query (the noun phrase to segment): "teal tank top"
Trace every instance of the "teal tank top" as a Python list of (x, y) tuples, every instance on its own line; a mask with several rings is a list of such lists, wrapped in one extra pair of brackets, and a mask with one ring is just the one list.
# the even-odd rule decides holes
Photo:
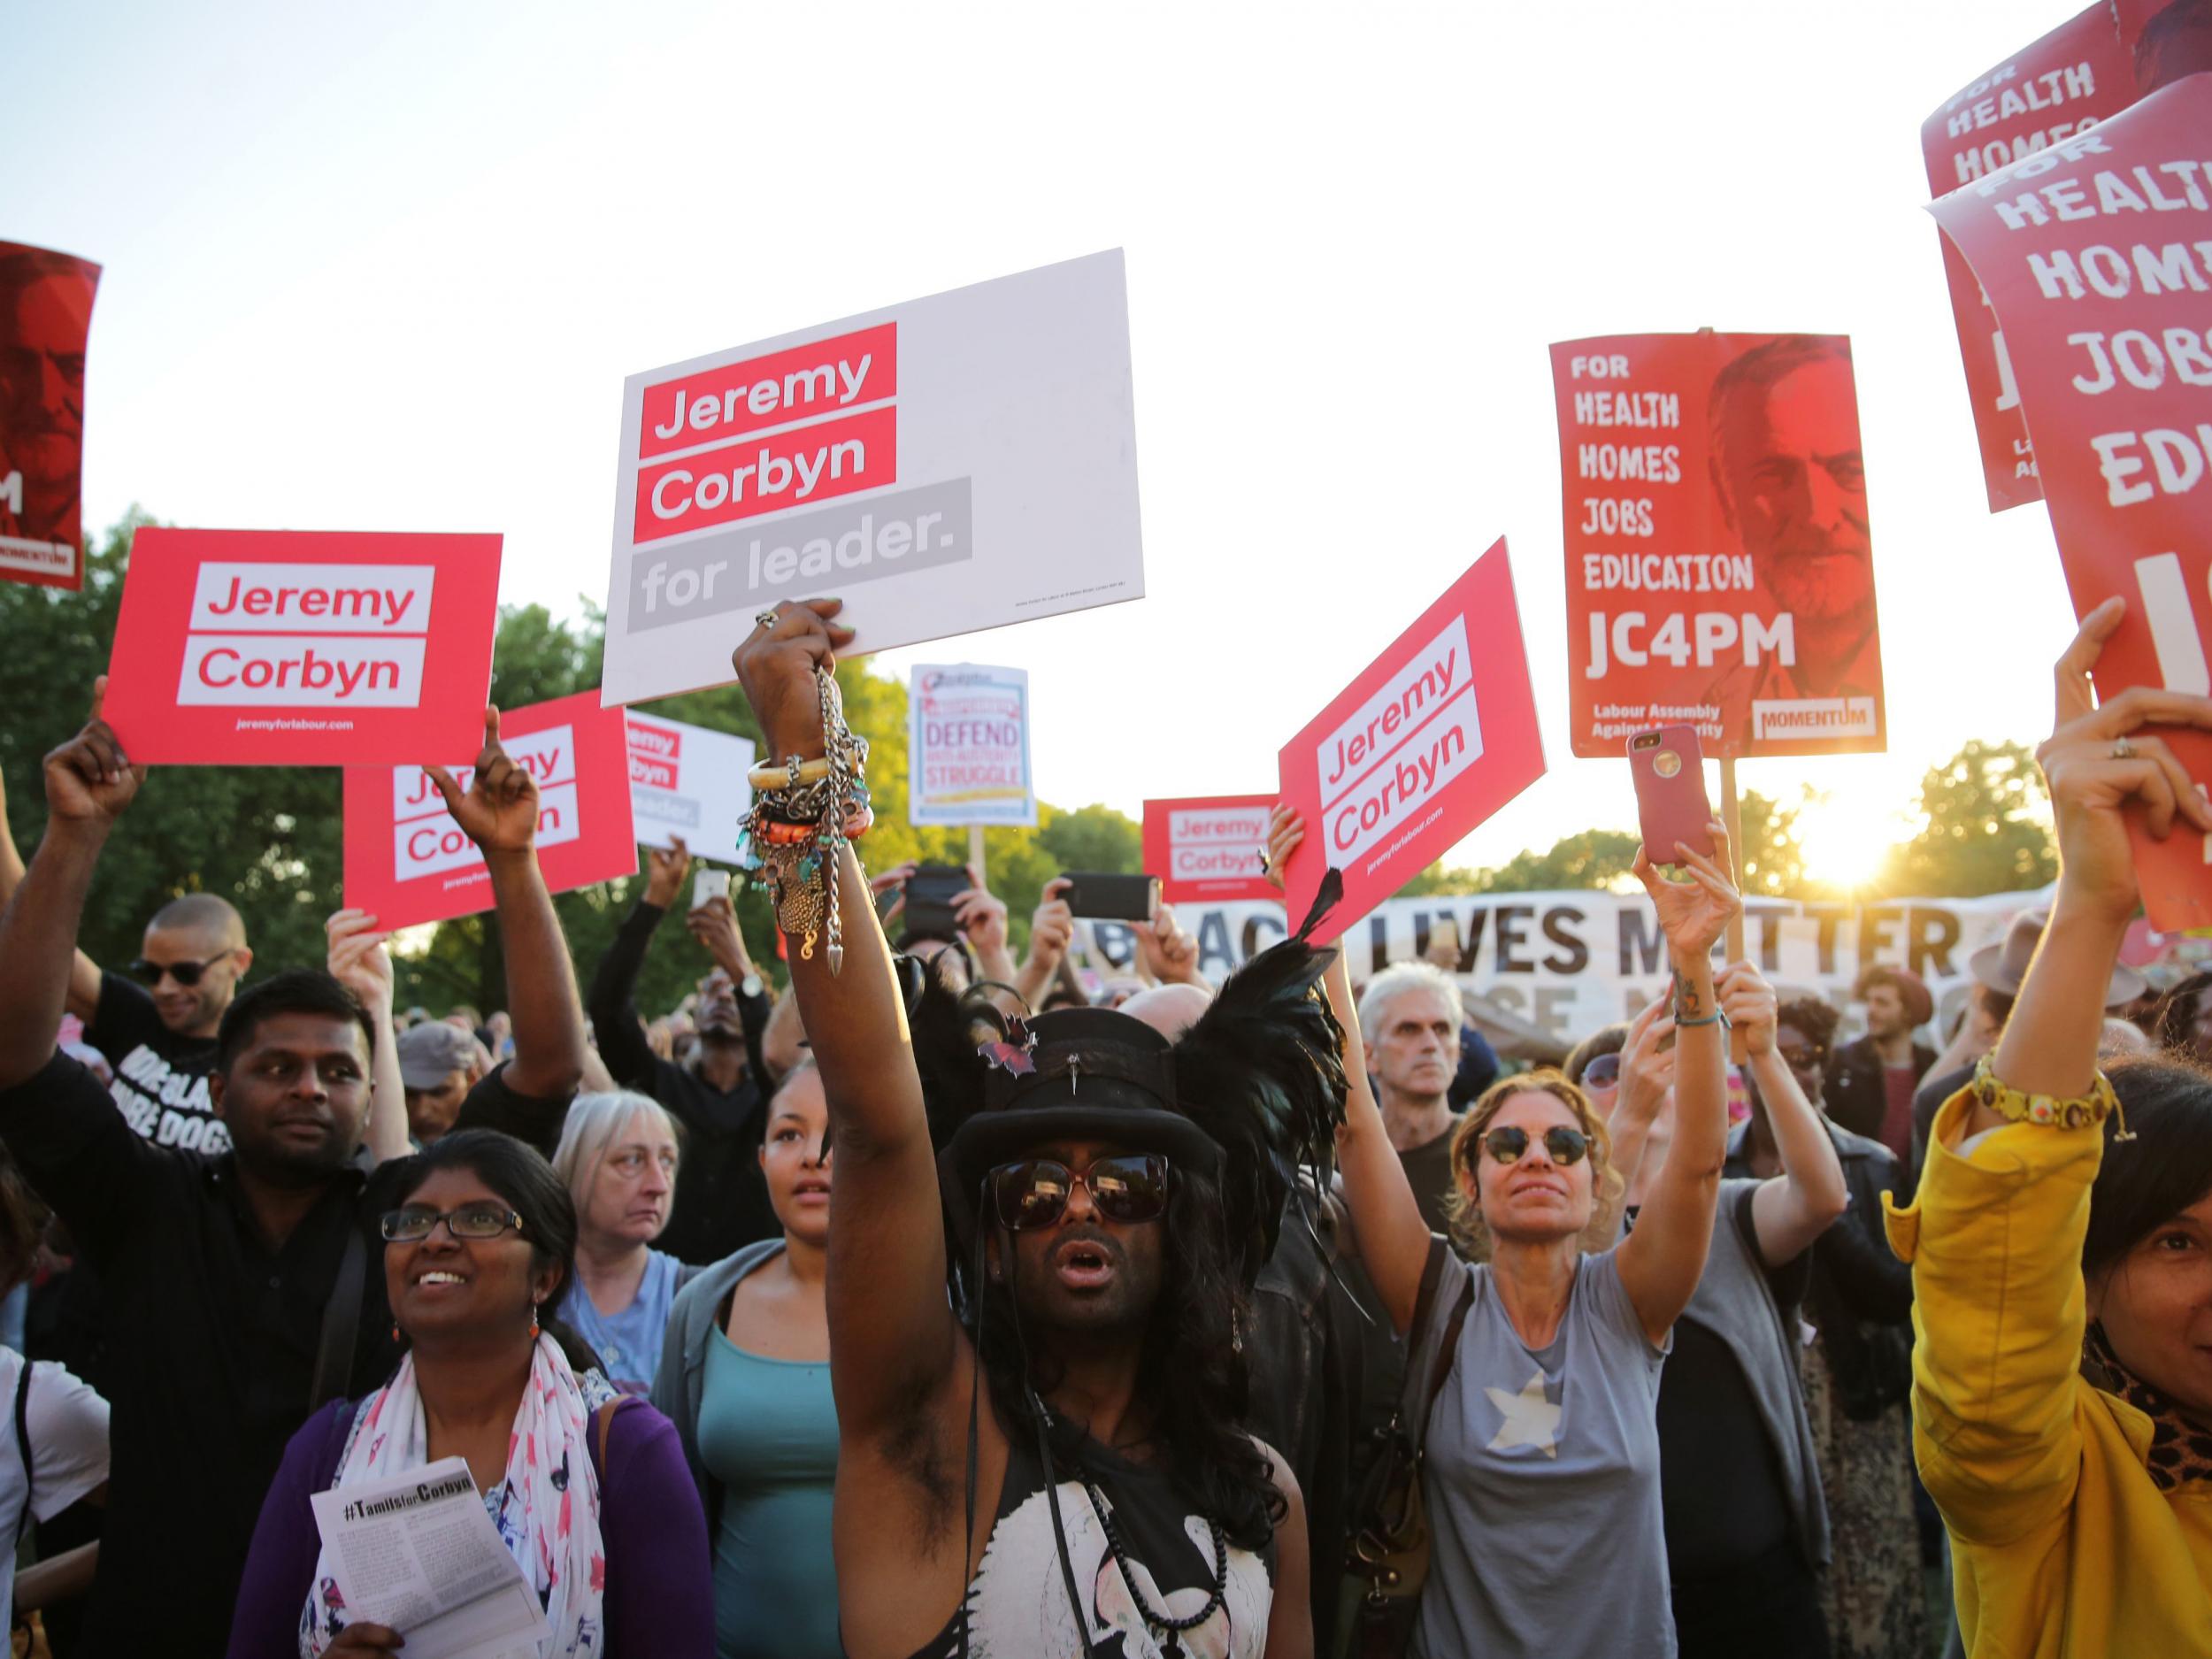
[(696, 1435), (702, 1463), (723, 1490), (719, 1525), (714, 1542), (714, 1598), (719, 1659), (841, 1659), (831, 1521), (839, 1435), (827, 1363), (765, 1358), (739, 1348), (718, 1329), (710, 1336)]

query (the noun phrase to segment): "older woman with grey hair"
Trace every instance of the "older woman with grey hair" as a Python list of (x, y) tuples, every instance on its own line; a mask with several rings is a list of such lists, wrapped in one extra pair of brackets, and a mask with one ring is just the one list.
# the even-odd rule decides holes
[(580, 1225), (574, 1271), (557, 1311), (597, 1354), (605, 1374), (623, 1392), (646, 1394), (657, 1371), (669, 1313), (677, 1291), (698, 1270), (650, 1247), (668, 1223), (680, 1150), (678, 1125), (661, 1105), (640, 1093), (616, 1091), (580, 1094), (569, 1111), (552, 1164), (572, 1194)]

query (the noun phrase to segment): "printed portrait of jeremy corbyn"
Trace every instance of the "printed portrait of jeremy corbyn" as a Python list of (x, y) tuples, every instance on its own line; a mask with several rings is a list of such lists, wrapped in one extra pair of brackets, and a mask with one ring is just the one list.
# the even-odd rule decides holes
[(65, 255), (0, 243), (0, 536), (73, 546), (78, 540), (80, 472), (82, 447), (86, 343), (98, 268)]
[(1770, 655), (1756, 666), (1739, 664), (1708, 693), (1733, 732), (1763, 704), (1839, 703), (1824, 733), (1800, 727), (1803, 735), (1873, 737), (1880, 679), (1877, 614), (1864, 472), (1849, 344), (1840, 336), (1778, 335), (1734, 358), (1716, 377), (1709, 405), (1711, 480), (1719, 520), (1736, 534), (1763, 586), (1791, 621), (1793, 663)]

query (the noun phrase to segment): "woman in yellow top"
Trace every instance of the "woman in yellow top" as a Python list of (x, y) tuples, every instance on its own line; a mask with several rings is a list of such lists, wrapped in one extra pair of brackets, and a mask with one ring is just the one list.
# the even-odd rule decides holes
[(1937, 1116), (1916, 1204), (1887, 1217), (1893, 1247), (1915, 1267), (1914, 1417), (1917, 1462), (1953, 1539), (1956, 1608), (1969, 1655), (2133, 1659), (2212, 1655), (2212, 1076), (2170, 1059), (2133, 1063), (2102, 1079), (2095, 1069), (2103, 987), (2139, 899), (2125, 820), (2134, 816), (2156, 837), (2212, 833), (2212, 811), (2150, 724), (2212, 731), (2212, 699), (2139, 687), (2093, 707), (2087, 672), (2125, 611), (2116, 598), (2090, 614), (2058, 668), (2058, 729), (2039, 752), (2054, 801), (2062, 872), (2049, 925), (1996, 1052)]

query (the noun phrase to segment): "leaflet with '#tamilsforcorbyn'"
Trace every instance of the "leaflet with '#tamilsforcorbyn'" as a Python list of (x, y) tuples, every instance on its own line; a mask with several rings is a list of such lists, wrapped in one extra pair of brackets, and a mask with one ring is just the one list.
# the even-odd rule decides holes
[(342, 1625), (365, 1622), (388, 1625), (403, 1635), (408, 1659), (536, 1659), (549, 1630), (520, 1566), (502, 1542), (463, 1457), (450, 1456), (383, 1481), (333, 1488), (310, 1498), (326, 1555), (336, 1570), (313, 1587), (319, 1618)]

